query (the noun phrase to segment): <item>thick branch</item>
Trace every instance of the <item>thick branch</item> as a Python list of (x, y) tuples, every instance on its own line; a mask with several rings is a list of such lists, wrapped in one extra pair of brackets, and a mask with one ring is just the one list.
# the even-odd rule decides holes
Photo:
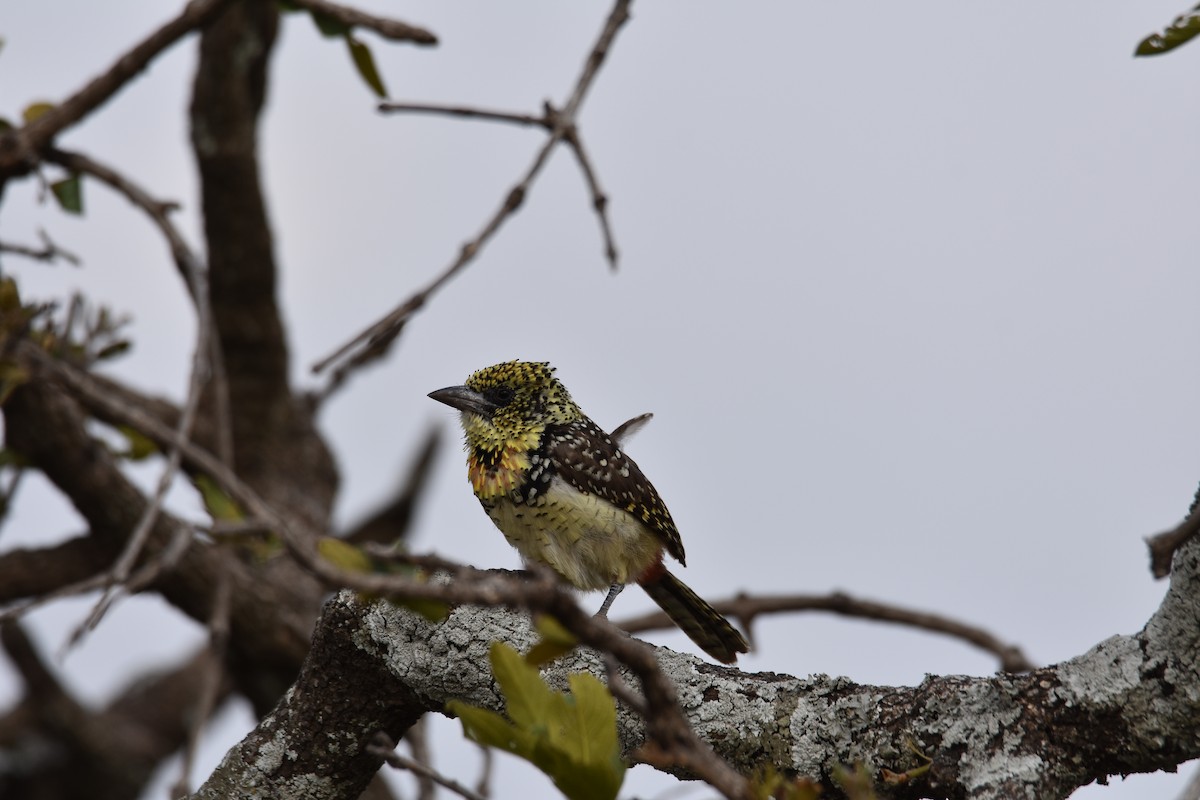
[[(1065, 798), (1078, 787), (1110, 775), (1169, 769), (1200, 754), (1200, 632), (1194, 623), (1200, 614), (1200, 547), (1192, 542), (1177, 554), (1171, 587), (1160, 609), (1138, 635), (1112, 637), (1077, 658), (1029, 673), (981, 678), (933, 676), (917, 687), (860, 686), (846, 679), (743, 673), (658, 647), (655, 653), (659, 667), (671, 680), (690, 724), (720, 755), (745, 774), (765, 762), (826, 782), (840, 765), (862, 762), (875, 777), (885, 769), (899, 773), (927, 766), (923, 774), (888, 791), (894, 798)], [(487, 648), (494, 639), (526, 646), (535, 638), (525, 616), (494, 608), (460, 607), (439, 625), (382, 602), (366, 607), (344, 592), (329, 607), (360, 649), (352, 669), (374, 671), (383, 663), (391, 675), (383, 693), (390, 696), (399, 682), (432, 711), (454, 698), (502, 712), (504, 707), (487, 670)], [(594, 651), (580, 650), (555, 663), (546, 673), (556, 681), (581, 668), (604, 677), (605, 669)], [(646, 736), (645, 723), (624, 709), (618, 717), (625, 752), (636, 760)], [(360, 713), (346, 730), (325, 730), (342, 741), (362, 741), (370, 720)], [(346, 675), (350, 666), (340, 662), (337, 675)], [(251, 752), (242, 751), (238, 762), (251, 761)], [(321, 797), (349, 797), (333, 790)], [(278, 725), (271, 730), (290, 741)], [(467, 590), (454, 582), (446, 589)]]
[[(268, 709), (293, 678), (307, 649), (309, 633), (320, 591), (315, 582), (284, 559), (257, 571), (232, 554), (213, 547), (193, 544), (177, 567), (154, 586), (166, 599), (196, 620), (204, 622), (209, 618), (219, 575), (228, 573), (234, 588), (231, 609), (231, 661), (240, 686), (260, 709)], [(63, 392), (36, 377), (15, 391), (4, 406), (7, 444), (27, 458), (66, 495), (89, 524), (92, 536), (103, 546), (118, 552), (146, 509), (146, 498), (125, 478), (107, 447), (89, 437), (81, 409)], [(183, 523), (164, 511), (154, 523), (147, 545), (148, 558), (175, 539)]]
[(98, 574), (108, 567), (118, 550), (94, 536), (81, 535), (56, 545), (43, 548), (15, 549), (0, 555), (0, 604), (48, 593)]
[(252, 795), (268, 797), (341, 798), (357, 800), (383, 761), (369, 749), (376, 732), (382, 731), (394, 740), (431, 708), (429, 704), (393, 677), (382, 659), (364, 659), (361, 647), (361, 608), (349, 594), (327, 605), (299, 678), (278, 706), (248, 737), (226, 755), (224, 761), (194, 796), (194, 800), (221, 800)]
[(191, 107), (191, 138), (200, 173), (213, 316), (225, 368), (232, 419), (233, 465), (237, 473), (270, 501), (293, 510), (315, 528), (326, 527), (338, 481), (332, 457), (314, 427), (310, 407), (293, 396), (288, 379), (289, 352), (276, 295), (277, 269), (257, 153), (259, 115), (265, 99), (269, 58), (278, 25), (278, 7), (272, 0), (248, 0), (229, 6), (203, 33)]

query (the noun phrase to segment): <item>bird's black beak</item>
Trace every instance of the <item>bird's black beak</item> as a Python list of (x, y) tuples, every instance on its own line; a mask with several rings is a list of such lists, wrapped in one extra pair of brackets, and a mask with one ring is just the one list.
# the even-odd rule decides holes
[(428, 396), (433, 399), (452, 407), (460, 411), (475, 413), (489, 418), (498, 406), (486, 399), (483, 395), (464, 386), (453, 386), (431, 392)]

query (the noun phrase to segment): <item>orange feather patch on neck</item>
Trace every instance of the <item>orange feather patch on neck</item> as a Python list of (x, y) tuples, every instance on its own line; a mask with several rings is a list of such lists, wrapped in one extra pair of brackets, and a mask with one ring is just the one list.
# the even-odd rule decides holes
[(505, 495), (522, 484), (524, 471), (530, 467), (528, 452), (518, 448), (503, 448), (486, 460), (490, 462), (490, 466), (474, 452), (470, 452), (467, 457), (469, 478), (475, 493), (481, 499), (491, 499)]

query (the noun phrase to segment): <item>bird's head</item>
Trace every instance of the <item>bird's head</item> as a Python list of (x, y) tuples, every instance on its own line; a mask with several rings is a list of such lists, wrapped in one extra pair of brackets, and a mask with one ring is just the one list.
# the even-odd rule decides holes
[(509, 361), (484, 368), (472, 374), (463, 386), (452, 386), (432, 392), (428, 396), (460, 411), (462, 423), (469, 446), (490, 450), (498, 450), (514, 447), (529, 449), (535, 447), (547, 425), (569, 423), (582, 417), (582, 413), (560, 381), (554, 375), (554, 370), (548, 363), (540, 362)]

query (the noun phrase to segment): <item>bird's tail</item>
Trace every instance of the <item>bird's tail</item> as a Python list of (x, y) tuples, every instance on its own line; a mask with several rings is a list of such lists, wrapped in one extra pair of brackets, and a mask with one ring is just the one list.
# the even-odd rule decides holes
[(740, 632), (709, 604), (670, 572), (662, 569), (660, 573), (640, 584), (649, 595), (687, 636), (714, 659), (724, 663), (735, 663), (738, 653), (748, 652), (749, 646)]

